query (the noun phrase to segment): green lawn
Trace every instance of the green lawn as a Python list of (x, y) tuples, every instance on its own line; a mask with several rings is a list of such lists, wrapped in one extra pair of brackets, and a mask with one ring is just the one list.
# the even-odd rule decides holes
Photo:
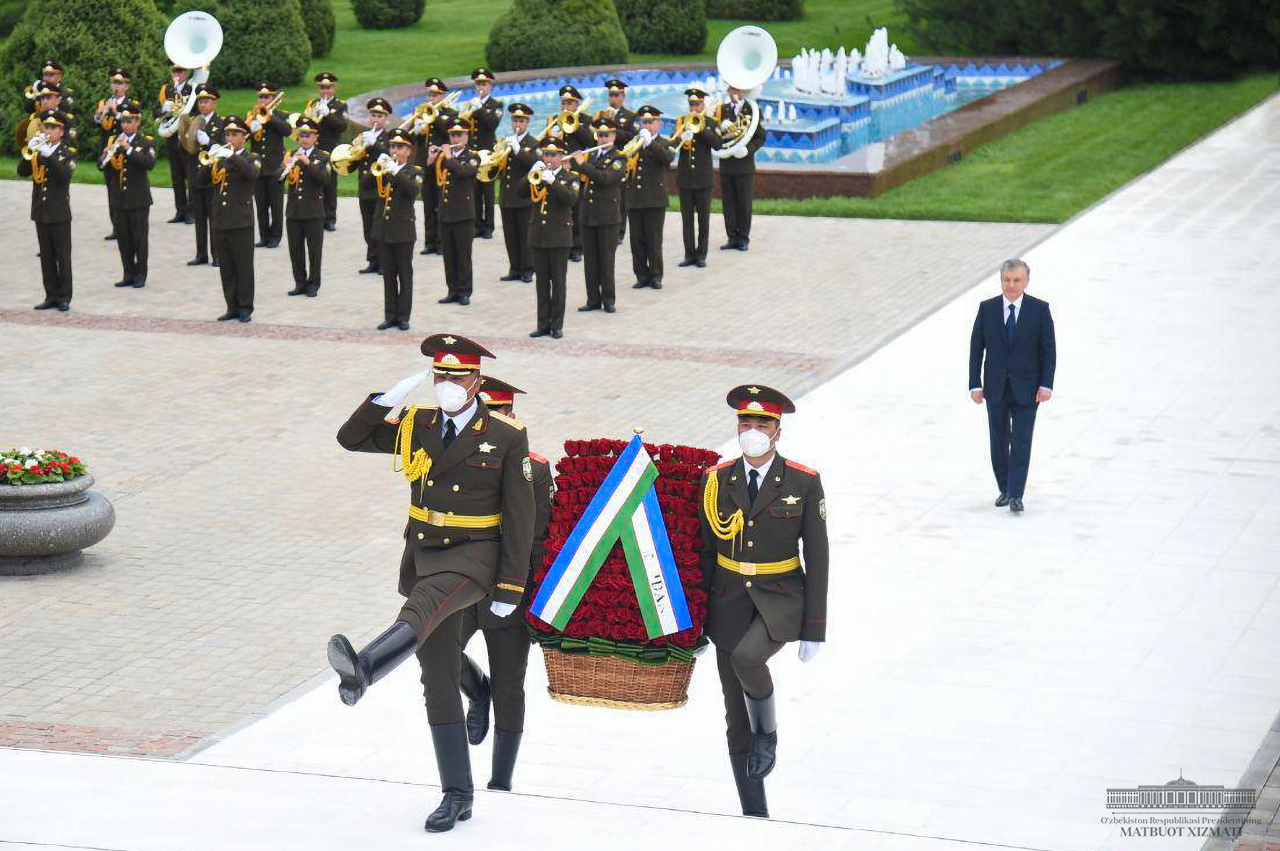
[[(1086, 105), (1035, 122), (970, 153), (960, 164), (914, 181), (874, 199), (757, 200), (755, 210), (763, 214), (996, 221), (1061, 222), (1277, 90), (1275, 75), (1254, 75), (1229, 83), (1138, 84), (1092, 100)], [(321, 69), (337, 73), (344, 96), (433, 76), (462, 76), (483, 61), (483, 46), (491, 25), (510, 0), (431, 0), (420, 23), (402, 30), (366, 31), (357, 27), (348, 0), (334, 0), (338, 30), (332, 55), (313, 62), (302, 84), (286, 88), (285, 110), (297, 110), (315, 90), (309, 80)], [(895, 26), (894, 0), (807, 0), (805, 20), (767, 24), (785, 58), (803, 47), (863, 46), (874, 25), (890, 25), (890, 37), (909, 54), (918, 48)], [(220, 112), (245, 112), (254, 99), (250, 90), (224, 90)], [(721, 37), (741, 21), (710, 21), (707, 46), (700, 58), (712, 60)], [(101, 184), (101, 174), (88, 162), (77, 169), (76, 180)], [(16, 176), (16, 158), (0, 158), (0, 179)], [(678, 61), (692, 57), (639, 54), (632, 62)], [(169, 173), (163, 164), (153, 172), (153, 184), (166, 187)], [(342, 194), (355, 194), (355, 175), (341, 179)]]

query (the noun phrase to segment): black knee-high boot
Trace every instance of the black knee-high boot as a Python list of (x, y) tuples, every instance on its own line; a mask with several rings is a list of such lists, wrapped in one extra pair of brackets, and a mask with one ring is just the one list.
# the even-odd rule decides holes
[(772, 692), (767, 698), (755, 699), (748, 695), (744, 695), (753, 738), (752, 746), (748, 759), (748, 777), (752, 780), (761, 780), (771, 772), (776, 762), (777, 727), (774, 696)]
[(748, 753), (737, 753), (729, 755), (743, 815), (765, 818), (769, 817), (764, 785), (762, 780), (754, 780), (748, 777)]
[(452, 829), (457, 821), (465, 821), (471, 817), (474, 794), (470, 764), (467, 736), (464, 723), (431, 726), (432, 737), (444, 796), (440, 804), (430, 815), (423, 826), (427, 832), (444, 832)]
[(342, 702), (347, 705), (353, 705), (362, 697), (369, 686), (382, 678), (415, 651), (418, 643), (414, 629), (405, 621), (398, 621), (357, 654), (348, 639), (340, 634), (330, 638), (327, 651), (329, 663), (340, 677), (339, 692)]
[(489, 679), (474, 661), (463, 653), (460, 684), (460, 691), (470, 700), (466, 718), (467, 737), (471, 745), (478, 745), (483, 742), (489, 729), (491, 700), (491, 691)]
[(495, 728), (495, 738), (492, 755), (492, 775), (487, 787), (491, 790), (512, 791), (512, 776), (522, 736), (522, 732), (513, 732)]

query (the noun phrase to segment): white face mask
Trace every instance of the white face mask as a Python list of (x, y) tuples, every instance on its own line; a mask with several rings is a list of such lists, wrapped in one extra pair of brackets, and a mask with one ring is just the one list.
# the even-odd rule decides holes
[(468, 402), (469, 390), (452, 381), (442, 381), (434, 386), (435, 394), (442, 410), (446, 413), (455, 413), (461, 410)]
[(757, 457), (769, 451), (771, 444), (771, 439), (761, 431), (754, 428), (738, 434), (739, 444), (744, 454), (749, 457)]

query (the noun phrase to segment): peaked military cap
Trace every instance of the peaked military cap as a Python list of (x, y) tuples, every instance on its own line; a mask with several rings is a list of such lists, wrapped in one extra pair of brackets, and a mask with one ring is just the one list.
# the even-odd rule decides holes
[(610, 91), (625, 91), (628, 87), (624, 81), (617, 79), (611, 79), (605, 82), (605, 87)]
[(534, 114), (534, 110), (526, 104), (522, 103), (513, 103), (508, 108), (508, 112), (514, 117), (518, 117), (531, 118)]
[(122, 118), (129, 117), (141, 117), (142, 113), (141, 105), (136, 100), (127, 100), (117, 108), (117, 115)]
[(581, 94), (573, 85), (564, 85), (559, 90), (559, 96), (561, 99), (568, 98), (572, 98), (580, 101), (583, 99)]
[(51, 59), (48, 59), (43, 62), (41, 66), (41, 73), (52, 70), (60, 73), (63, 71), (63, 67), (58, 62)]
[(549, 137), (539, 143), (539, 154), (558, 153), (564, 154), (567, 150), (559, 141)]
[(424, 85), (427, 91), (443, 94), (449, 91), (448, 87), (439, 77), (432, 77), (425, 80)]
[(131, 82), (131, 75), (126, 69), (119, 67), (114, 67), (109, 72), (109, 77), (112, 82)]
[(613, 119), (603, 116), (591, 121), (591, 127), (598, 131), (616, 132), (617, 124)]
[(314, 132), (318, 133), (319, 127), (318, 122), (311, 118), (305, 117), (300, 117), (295, 125), (295, 131), (300, 133), (303, 132)]
[(794, 413), (795, 409), (794, 403), (781, 392), (763, 385), (755, 384), (751, 385), (741, 385), (730, 390), (726, 398), (727, 404), (737, 412), (738, 416), (762, 416), (775, 418), (780, 420), (783, 413)]
[(66, 114), (60, 110), (54, 109), (48, 109), (40, 112), (39, 117), (41, 124), (54, 124), (65, 127), (67, 122)]
[(397, 128), (388, 133), (388, 144), (401, 144), (412, 146), (416, 143), (413, 136), (407, 129)]
[(460, 132), (471, 132), (473, 128), (470, 119), (455, 117), (448, 122), (446, 126), (446, 130), (451, 133)]
[(651, 105), (643, 105), (636, 113), (638, 118), (659, 118), (662, 114), (661, 110)]
[(338, 82), (337, 76), (331, 72), (323, 71), (315, 75), (314, 80), (316, 83), (327, 84), (334, 84)]
[(278, 94), (277, 88), (269, 82), (263, 81), (256, 84), (255, 88), (256, 92), (259, 96), (266, 95), (274, 95)]
[(385, 98), (379, 97), (375, 97), (368, 101), (366, 107), (369, 112), (381, 112), (385, 114), (390, 114), (392, 110), (391, 104)]
[(471, 72), (470, 76), (473, 81), (483, 81), (494, 82), (496, 78), (492, 72), (483, 67), (479, 67)]
[(208, 97), (217, 100), (220, 96), (215, 87), (206, 83), (203, 83), (196, 86), (194, 91), (198, 99), (202, 97)]
[(433, 371), (439, 374), (460, 375), (480, 370), (481, 357), (496, 358), (492, 353), (478, 343), (459, 335), (441, 334), (433, 334), (424, 339), (421, 345), (421, 350), (424, 355), (433, 358)]
[(249, 125), (241, 116), (233, 115), (226, 118), (223, 125), (223, 129), (224, 133), (233, 130), (238, 130), (245, 133), (249, 133)]
[(62, 94), (62, 88), (61, 84), (42, 81), (35, 83), (34, 89), (37, 96), (48, 94)]
[(695, 87), (684, 90), (684, 94), (688, 97), (689, 100), (695, 100), (699, 101), (703, 100), (707, 97), (707, 93), (701, 89)]
[(494, 377), (486, 375), (482, 377), (482, 384), (478, 395), (482, 402), (492, 408), (497, 408), (509, 406), (514, 406), (514, 396), (526, 392), (510, 384)]

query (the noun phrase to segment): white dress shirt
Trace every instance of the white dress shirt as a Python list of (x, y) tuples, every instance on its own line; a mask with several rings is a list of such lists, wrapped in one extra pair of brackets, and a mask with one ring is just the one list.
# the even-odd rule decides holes
[(769, 460), (759, 467), (753, 466), (746, 456), (743, 456), (744, 472), (748, 482), (750, 481), (750, 472), (754, 470), (758, 473), (757, 487), (763, 486), (767, 475), (776, 457), (776, 452), (770, 455)]
[[(1006, 296), (1002, 294), (1002, 317), (1001, 321), (1002, 327), (1007, 321), (1010, 307), (1012, 306), (1015, 326), (1015, 330), (1020, 317), (1023, 295), (1020, 294), (1016, 300), (1010, 301)], [(973, 387), (970, 392), (983, 390), (981, 387)], [(1041, 386), (1039, 389), (1051, 392), (1050, 388)]]
[(443, 435), (446, 421), (450, 421), (454, 422), (455, 436), (460, 435), (476, 413), (479, 403), (478, 399), (473, 398), (470, 404), (462, 410), (454, 414), (449, 414), (442, 411), (441, 434)]

